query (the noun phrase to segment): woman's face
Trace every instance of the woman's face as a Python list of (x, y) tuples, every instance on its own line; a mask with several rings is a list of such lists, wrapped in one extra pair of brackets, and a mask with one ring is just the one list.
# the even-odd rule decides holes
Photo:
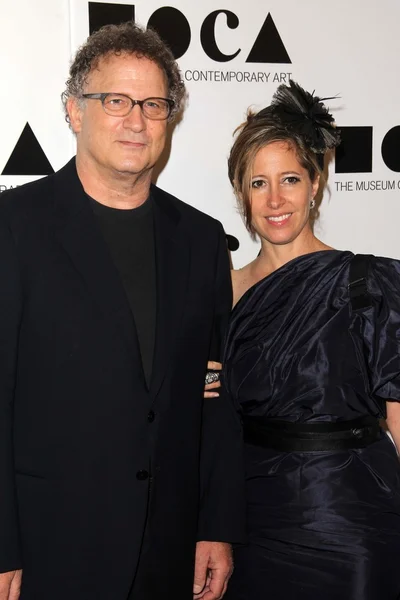
[(259, 150), (255, 157), (251, 182), (251, 207), (252, 225), (259, 236), (272, 244), (284, 245), (293, 241), (300, 235), (310, 233), (309, 215), (311, 202), (318, 190), (319, 177), (312, 183), (307, 170), (301, 165), (293, 148), (287, 142), (272, 142)]

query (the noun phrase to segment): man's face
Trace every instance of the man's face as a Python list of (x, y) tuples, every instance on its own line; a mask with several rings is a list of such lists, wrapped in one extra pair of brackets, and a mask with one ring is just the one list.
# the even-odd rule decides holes
[[(152, 169), (160, 156), (165, 144), (167, 121), (151, 120), (143, 116), (140, 106), (135, 105), (130, 114), (124, 117), (111, 116), (105, 113), (100, 100), (91, 99), (83, 100), (81, 106), (76, 99), (71, 98), (68, 105), (72, 129), (77, 134), (77, 155), (87, 168), (93, 168), (99, 172), (115, 176), (151, 174)], [(146, 58), (139, 58), (134, 55), (123, 54), (119, 56), (111, 55), (100, 60), (98, 66), (89, 75), (84, 93), (119, 93), (127, 95), (134, 99), (140, 100), (150, 97), (168, 97), (166, 77), (158, 65)]]

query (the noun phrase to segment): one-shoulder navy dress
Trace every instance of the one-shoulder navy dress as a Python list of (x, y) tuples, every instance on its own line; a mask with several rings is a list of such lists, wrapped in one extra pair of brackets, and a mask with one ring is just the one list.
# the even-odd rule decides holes
[[(400, 401), (400, 262), (372, 256), (368, 278), (368, 288), (372, 306), (362, 311), (351, 311), (348, 288), (351, 252), (331, 250), (312, 253), (294, 259), (249, 289), (234, 308), (226, 341), (223, 382), (243, 415), (302, 423), (347, 421), (366, 415), (385, 417), (385, 400)], [(245, 450), (249, 544), (235, 549), (235, 568), (225, 600), (396, 600), (400, 593), (400, 466), (394, 445), (383, 431), (380, 440), (360, 449), (333, 451), (285, 452), (246, 443)]]

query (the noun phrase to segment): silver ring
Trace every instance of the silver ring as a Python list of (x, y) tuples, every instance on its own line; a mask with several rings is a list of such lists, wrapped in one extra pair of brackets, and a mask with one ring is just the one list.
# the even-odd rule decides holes
[(205, 377), (205, 384), (208, 385), (216, 382), (220, 380), (220, 372), (216, 371), (207, 371)]

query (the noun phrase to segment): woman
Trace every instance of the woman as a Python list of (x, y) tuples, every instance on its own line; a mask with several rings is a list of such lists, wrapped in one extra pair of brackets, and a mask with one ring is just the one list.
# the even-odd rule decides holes
[(315, 237), (310, 222), (322, 173), (317, 159), (339, 142), (333, 119), (321, 101), (292, 82), (279, 87), (270, 106), (247, 119), (235, 141), (229, 159), (229, 173), (248, 231), (261, 239), (261, 253), (252, 263), (233, 273), (235, 304), (226, 341), (222, 382), (242, 412), (245, 447), (249, 544), (236, 549), (234, 573), (226, 596), (227, 600), (395, 600), (400, 592), (400, 470), (396, 451), (388, 436), (379, 429), (378, 419), (386, 417), (390, 432), (400, 448), (400, 262), (376, 257), (355, 257), (351, 252), (334, 250)]

